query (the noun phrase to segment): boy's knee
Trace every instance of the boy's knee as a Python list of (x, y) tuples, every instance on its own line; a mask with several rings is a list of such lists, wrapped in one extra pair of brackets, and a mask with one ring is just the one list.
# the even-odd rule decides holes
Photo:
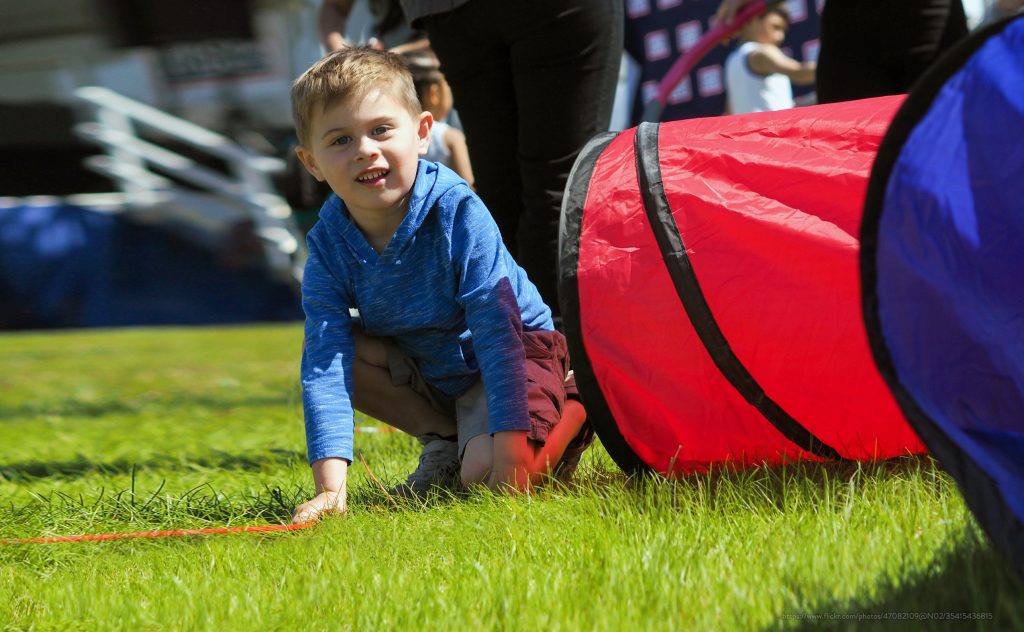
[(478, 484), (483, 484), (486, 480), (491, 470), (492, 464), (490, 461), (480, 457), (472, 457), (467, 454), (463, 459), (460, 471), (461, 480), (464, 486), (470, 486)]
[[(476, 436), (468, 441), (462, 454), (460, 474), (462, 482), (465, 486), (485, 483), (492, 469), (493, 461), (493, 439), (485, 433)], [(464, 431), (460, 427), (460, 432)]]
[(358, 410), (365, 412), (375, 410), (379, 411), (383, 393), (390, 393), (393, 387), (393, 381), (385, 366), (381, 366), (368, 361), (357, 354), (352, 365), (353, 388), (351, 395), (352, 404)]
[(356, 358), (368, 364), (378, 367), (388, 367), (388, 355), (387, 348), (382, 340), (367, 335), (357, 330), (354, 335), (355, 341), (355, 354)]

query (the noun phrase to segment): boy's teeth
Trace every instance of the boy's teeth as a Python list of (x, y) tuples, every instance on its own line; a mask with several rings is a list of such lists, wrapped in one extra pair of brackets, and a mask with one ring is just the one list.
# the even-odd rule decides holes
[(387, 174), (387, 170), (381, 170), (379, 171), (375, 171), (364, 175), (357, 178), (358, 181), (368, 181), (382, 176)]

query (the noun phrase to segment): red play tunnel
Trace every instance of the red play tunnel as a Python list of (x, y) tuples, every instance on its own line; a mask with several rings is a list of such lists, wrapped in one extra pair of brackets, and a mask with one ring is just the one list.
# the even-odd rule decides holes
[(594, 139), (580, 155), (567, 188), (562, 218), (560, 254), (560, 299), (578, 382), (594, 426), (615, 461), (627, 471), (650, 468), (666, 474), (704, 471), (725, 463), (743, 466), (799, 459), (874, 459), (924, 451), (875, 367), (862, 320), (858, 262), (858, 236), (868, 176), (881, 138), (903, 97), (888, 97), (775, 112), (654, 124)]

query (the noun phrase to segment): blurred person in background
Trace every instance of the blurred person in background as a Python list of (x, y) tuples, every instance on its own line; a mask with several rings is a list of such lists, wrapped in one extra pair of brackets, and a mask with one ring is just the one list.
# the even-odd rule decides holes
[(992, 21), (1008, 17), (1017, 13), (1024, 11), (1024, 0), (993, 0), (988, 19)]
[[(355, 8), (362, 0), (321, 0), (318, 16), (318, 27), (322, 44), (326, 52), (333, 52), (343, 47), (364, 44), (377, 49), (386, 49), (399, 55), (419, 51), (430, 51), (430, 44), (425, 31), (409, 26), (399, 0), (364, 0), (373, 22), (369, 32), (363, 32), (359, 41), (350, 41), (345, 35)], [(461, 131), (462, 127), (457, 110), (450, 106), (444, 122), (451, 127)]]
[(783, 42), (789, 25), (789, 15), (784, 4), (777, 4), (770, 7), (763, 13), (749, 21), (739, 32), (740, 44), (727, 58), (725, 65), (727, 100), (727, 113), (736, 114), (789, 109), (795, 106), (792, 85), (809, 85), (815, 82), (815, 62), (800, 62), (789, 57), (779, 48)]
[(433, 51), (427, 47), (402, 53), (402, 57), (409, 69), (423, 110), (430, 112), (434, 118), (434, 123), (430, 133), (430, 143), (423, 158), (428, 161), (441, 163), (449, 167), (465, 180), (469, 185), (473, 187), (473, 175), (465, 136), (462, 131), (448, 124), (446, 120), (452, 109), (453, 101), (452, 91), (440, 69), (439, 61)]
[(1024, 0), (963, 0), (964, 8), (966, 13), (968, 26), (972, 31), (993, 22), (1010, 16), (1024, 10)]
[[(906, 93), (917, 78), (942, 54), (968, 33), (962, 0), (827, 0), (822, 14), (821, 41), (816, 80), (818, 103), (826, 103)], [(730, 20), (748, 0), (723, 0), (716, 15), (718, 20)]]
[[(367, 0), (367, 6), (373, 21), (372, 29), (365, 43), (380, 50), (386, 48), (398, 54), (408, 51), (428, 47), (424, 31), (409, 28), (398, 0)], [(345, 46), (363, 43), (349, 41), (346, 37), (346, 31), (357, 0), (321, 0), (318, 13), (318, 28), (322, 44), (327, 52), (335, 51)]]

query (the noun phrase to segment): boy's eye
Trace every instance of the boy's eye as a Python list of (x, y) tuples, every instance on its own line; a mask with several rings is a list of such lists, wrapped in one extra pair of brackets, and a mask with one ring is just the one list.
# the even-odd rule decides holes
[(351, 137), (347, 136), (339, 136), (333, 140), (331, 144), (336, 145), (346, 145), (351, 141)]
[(383, 135), (387, 133), (390, 128), (386, 126), (378, 126), (371, 131), (372, 135), (377, 136)]

